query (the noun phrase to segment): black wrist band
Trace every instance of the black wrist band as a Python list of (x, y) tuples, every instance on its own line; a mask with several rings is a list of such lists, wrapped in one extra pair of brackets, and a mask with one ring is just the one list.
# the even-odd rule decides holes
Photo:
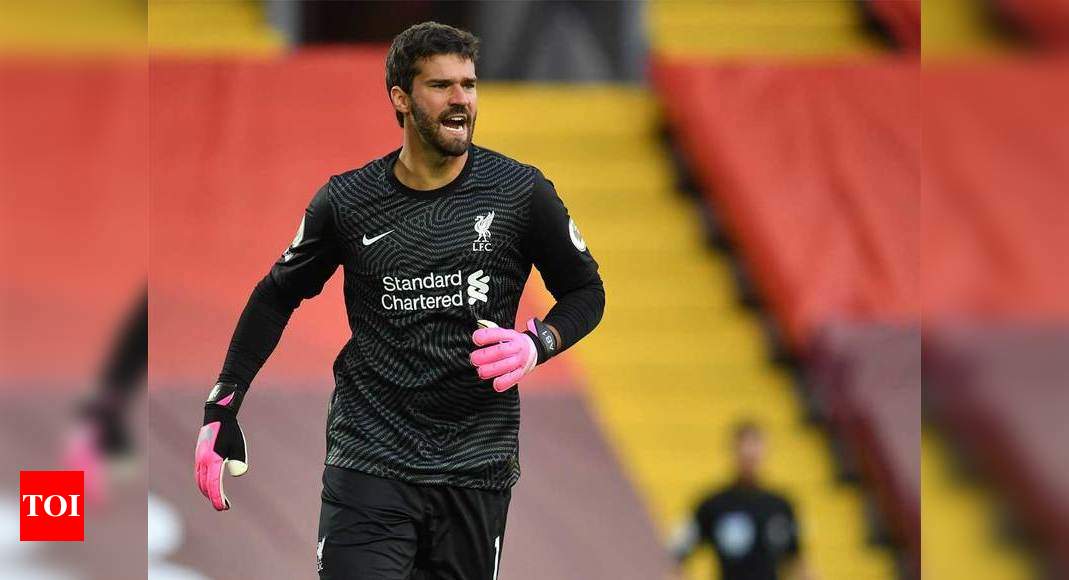
[(530, 324), (534, 326), (534, 333), (529, 329), (524, 333), (532, 338), (538, 352), (538, 364), (541, 364), (556, 354), (559, 348), (559, 344), (550, 327), (537, 318), (532, 318)]
[(227, 383), (216, 383), (209, 395), (205, 403), (206, 408), (210, 406), (227, 408), (235, 413), (239, 410), (248, 387), (243, 387), (235, 384)]

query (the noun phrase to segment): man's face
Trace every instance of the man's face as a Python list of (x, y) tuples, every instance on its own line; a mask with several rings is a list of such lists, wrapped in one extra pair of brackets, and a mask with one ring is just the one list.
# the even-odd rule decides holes
[(752, 479), (756, 476), (763, 461), (765, 453), (765, 445), (763, 437), (760, 433), (754, 432), (748, 432), (740, 437), (735, 444), (736, 459), (737, 467), (740, 476), (747, 479)]
[(454, 55), (436, 55), (419, 62), (419, 72), (414, 79), (410, 101), (411, 110), (417, 131), (422, 140), (446, 156), (459, 156), (464, 154), (472, 140), (477, 112), (476, 79), (473, 61)]

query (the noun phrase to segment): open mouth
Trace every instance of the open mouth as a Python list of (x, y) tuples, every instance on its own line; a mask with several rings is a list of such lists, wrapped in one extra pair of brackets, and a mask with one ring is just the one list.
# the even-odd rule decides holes
[(464, 115), (453, 115), (443, 120), (441, 124), (448, 130), (457, 133), (462, 133), (466, 130), (467, 117)]

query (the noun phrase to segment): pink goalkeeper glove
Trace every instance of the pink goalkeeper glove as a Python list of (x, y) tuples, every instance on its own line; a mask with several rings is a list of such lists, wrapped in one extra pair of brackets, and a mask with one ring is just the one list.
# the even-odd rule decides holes
[(475, 331), (472, 338), (475, 345), (482, 347), (472, 352), (469, 359), (477, 369), (480, 379), (493, 379), (493, 386), (496, 391), (503, 392), (515, 385), (525, 376), (534, 370), (537, 364), (548, 359), (556, 349), (556, 341), (548, 327), (538, 319), (530, 319), (527, 324), (528, 332), (500, 328), (491, 321), (479, 320), (481, 328)]
[(233, 476), (242, 476), (248, 469), (248, 458), (246, 442), (236, 416), (246, 389), (231, 384), (217, 383), (211, 392), (205, 404), (204, 423), (200, 430), (196, 446), (194, 475), (199, 491), (209, 499), (216, 510), (223, 511), (230, 509), (230, 501), (223, 489), (223, 472), (228, 472)]

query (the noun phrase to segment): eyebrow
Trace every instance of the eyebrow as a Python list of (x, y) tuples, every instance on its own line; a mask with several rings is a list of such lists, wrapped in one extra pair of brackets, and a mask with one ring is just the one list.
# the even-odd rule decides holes
[[(448, 78), (431, 78), (424, 82), (431, 83), (452, 83), (454, 79)], [(459, 82), (477, 82), (477, 77), (465, 77)]]

